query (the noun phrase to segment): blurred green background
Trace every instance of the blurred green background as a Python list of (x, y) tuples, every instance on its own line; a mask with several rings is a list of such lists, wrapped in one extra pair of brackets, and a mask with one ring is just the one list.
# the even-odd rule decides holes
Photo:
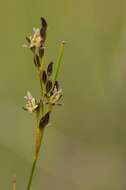
[(52, 118), (52, 126), (48, 127), (45, 132), (44, 141), (36, 173), (32, 185), (32, 190), (118, 190), (122, 190), (126, 189), (126, 93), (126, 0), (65, 0), (61, 1), (57, 0), (26, 0), (8, 0), (1, 1), (0, 10), (0, 62), (1, 66), (0, 73), (0, 189), (12, 189), (12, 176), (16, 174), (17, 178), (17, 190), (25, 190), (32, 162), (34, 147), (34, 118), (29, 114), (21, 109), (24, 104), (23, 97), (29, 89), (33, 95), (39, 96), (39, 87), (30, 51), (21, 47), (25, 40), (25, 36), (30, 34), (33, 27), (39, 26), (39, 20), (42, 15), (48, 20), (47, 56), (47, 63), (51, 60), (55, 61), (58, 51), (59, 41), (64, 40), (67, 42), (62, 66), (60, 78), (62, 82), (62, 87), (64, 95), (64, 106), (55, 109)]

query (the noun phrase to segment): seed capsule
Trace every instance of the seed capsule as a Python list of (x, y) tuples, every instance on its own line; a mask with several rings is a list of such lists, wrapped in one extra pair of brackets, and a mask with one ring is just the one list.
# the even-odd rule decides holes
[(42, 73), (42, 80), (44, 83), (44, 85), (47, 81), (47, 75), (45, 70), (43, 70)]
[(40, 61), (38, 55), (35, 55), (34, 59), (34, 63), (36, 67), (40, 67)]
[(55, 63), (51, 62), (50, 62), (47, 68), (47, 75), (50, 76), (51, 76), (51, 75), (53, 71), (53, 64)]
[(49, 122), (50, 116), (50, 112), (47, 112), (41, 119), (39, 124), (39, 128), (43, 129)]
[(52, 81), (50, 80), (48, 80), (46, 86), (46, 92), (49, 93), (52, 88)]

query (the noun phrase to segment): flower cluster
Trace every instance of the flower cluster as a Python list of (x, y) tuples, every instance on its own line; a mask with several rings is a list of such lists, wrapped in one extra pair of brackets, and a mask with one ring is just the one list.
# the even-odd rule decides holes
[(30, 112), (31, 113), (37, 110), (37, 109), (39, 105), (35, 99), (31, 94), (28, 90), (26, 97), (25, 95), (24, 98), (26, 101), (26, 106), (22, 108), (25, 110)]
[(51, 61), (47, 66), (43, 64), (45, 49), (45, 42), (46, 38), (47, 24), (46, 20), (42, 17), (41, 20), (41, 24), (40, 28), (33, 28), (33, 33), (31, 36), (27, 37), (26, 36), (27, 43), (23, 46), (32, 50), (34, 56), (33, 61), (39, 72), (39, 76), (40, 80), (41, 88), (42, 95), (39, 101), (38, 101), (33, 97), (32, 96), (30, 92), (27, 92), (27, 96), (23, 97), (26, 99), (26, 104), (24, 108), (23, 106), (23, 109), (30, 112), (31, 113), (36, 112), (40, 106), (46, 106), (50, 105), (53, 106), (57, 105), (61, 105), (60, 100), (62, 96), (62, 91), (59, 86), (59, 82), (57, 80), (53, 81), (53, 77), (55, 68), (55, 63)]
[(42, 16), (41, 21), (41, 27), (39, 28), (35, 28), (34, 26), (33, 30), (33, 34), (31, 36), (27, 37), (26, 36), (27, 44), (24, 44), (24, 47), (31, 49), (33, 52), (39, 54), (41, 56), (43, 55), (44, 45), (45, 39), (46, 41), (46, 37), (47, 23), (46, 21)]
[(59, 102), (62, 97), (62, 91), (59, 87), (58, 81), (57, 80), (54, 86), (54, 87), (50, 93), (51, 94), (46, 94), (45, 98), (45, 102), (46, 104), (50, 104), (54, 106), (55, 105), (63, 105)]

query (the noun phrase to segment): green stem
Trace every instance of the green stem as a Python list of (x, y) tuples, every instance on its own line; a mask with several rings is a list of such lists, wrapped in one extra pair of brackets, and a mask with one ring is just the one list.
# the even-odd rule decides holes
[(32, 168), (30, 173), (29, 182), (28, 180), (27, 190), (30, 190), (33, 177), (35, 171), (36, 165), (38, 159), (41, 146), (42, 139), (43, 137), (43, 133), (41, 133), (41, 136), (39, 149), (37, 157), (35, 156), (34, 160), (32, 164)]
[(37, 159), (34, 159), (32, 166), (31, 172), (30, 175), (28, 184), (27, 189), (28, 190), (30, 190), (31, 185), (33, 177), (33, 176), (35, 169), (37, 161)]

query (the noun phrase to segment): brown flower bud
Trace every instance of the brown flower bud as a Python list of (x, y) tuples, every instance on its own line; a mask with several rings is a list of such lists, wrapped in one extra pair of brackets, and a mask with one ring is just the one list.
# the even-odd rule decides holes
[(49, 93), (52, 88), (52, 81), (50, 80), (48, 80), (46, 86), (46, 92)]
[(39, 128), (42, 129), (49, 123), (50, 116), (50, 112), (47, 112), (41, 119), (39, 124)]
[(53, 71), (53, 64), (55, 63), (51, 62), (50, 62), (47, 68), (47, 75), (50, 76), (51, 76), (51, 75)]

